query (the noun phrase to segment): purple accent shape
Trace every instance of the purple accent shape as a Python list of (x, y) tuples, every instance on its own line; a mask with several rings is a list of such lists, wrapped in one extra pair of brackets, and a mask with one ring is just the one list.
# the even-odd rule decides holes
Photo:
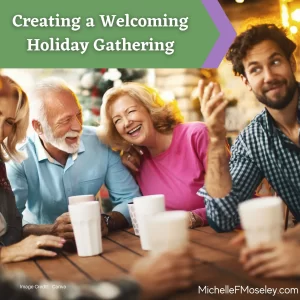
[(232, 25), (227, 17), (218, 0), (202, 0), (202, 2), (212, 20), (216, 26), (220, 34), (220, 35), (201, 68), (218, 68), (223, 58), (228, 50), (236, 35), (236, 33)]

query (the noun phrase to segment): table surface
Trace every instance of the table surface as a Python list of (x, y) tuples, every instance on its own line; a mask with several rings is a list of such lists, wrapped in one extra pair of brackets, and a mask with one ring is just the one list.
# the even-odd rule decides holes
[[(295, 294), (291, 288), (300, 288), (300, 279), (290, 279), (286, 280), (278, 279), (262, 279), (249, 277), (243, 270), (238, 261), (239, 249), (229, 244), (230, 239), (237, 234), (236, 232), (226, 233), (217, 233), (209, 227), (203, 227), (190, 230), (190, 240), (196, 256), (195, 263), (196, 267), (195, 286), (189, 290), (172, 295), (169, 299), (194, 299), (199, 296), (202, 299), (230, 299), (235, 296), (238, 299), (272, 299), (299, 299), (299, 294)], [(148, 253), (141, 249), (139, 237), (135, 236), (132, 229), (112, 233), (107, 237), (103, 239), (103, 253), (97, 256), (82, 258), (75, 253), (63, 252), (54, 258), (37, 258), (32, 260), (16, 263), (12, 263), (4, 265), (5, 269), (10, 270), (22, 269), (26, 273), (34, 280), (46, 279), (79, 283), (85, 283), (90, 281), (108, 279), (114, 279), (120, 275), (127, 274), (134, 262)], [(238, 286), (249, 290), (235, 294), (225, 293), (211, 293), (199, 292), (199, 286), (203, 289), (206, 285), (210, 288), (234, 288)], [(274, 296), (270, 294), (255, 294), (259, 288), (277, 288), (277, 294)]]

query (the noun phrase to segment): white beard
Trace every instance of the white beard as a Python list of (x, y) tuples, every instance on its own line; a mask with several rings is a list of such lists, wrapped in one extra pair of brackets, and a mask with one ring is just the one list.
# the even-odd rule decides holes
[(77, 142), (72, 144), (72, 145), (67, 144), (65, 140), (67, 137), (80, 137), (81, 133), (76, 132), (72, 131), (67, 132), (63, 137), (59, 138), (55, 138), (50, 127), (47, 123), (48, 122), (44, 122), (44, 124), (42, 124), (44, 134), (45, 142), (49, 143), (50, 144), (56, 148), (67, 153), (68, 153), (72, 154), (77, 152), (79, 148), (80, 143), (80, 139), (78, 138)]

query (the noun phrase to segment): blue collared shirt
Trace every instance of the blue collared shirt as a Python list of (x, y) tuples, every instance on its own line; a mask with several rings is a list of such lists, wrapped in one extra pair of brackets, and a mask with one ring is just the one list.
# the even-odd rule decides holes
[(102, 185), (105, 184), (109, 192), (112, 202), (114, 206), (113, 210), (119, 212), (124, 215), (131, 225), (127, 203), (131, 201), (133, 197), (140, 196), (139, 188), (131, 175), (121, 162), (119, 155), (101, 143), (96, 135), (96, 127), (84, 126), (79, 149), (77, 153), (69, 155), (65, 166), (53, 159), (44, 148), (37, 134), (33, 134), (19, 150), (24, 150), (28, 157), (21, 164), (11, 161), (7, 163), (7, 174), (15, 196), (18, 209), (23, 216), (23, 225), (30, 224), (50, 224), (54, 223), (57, 217), (68, 211), (68, 196), (91, 194), (96, 195)]

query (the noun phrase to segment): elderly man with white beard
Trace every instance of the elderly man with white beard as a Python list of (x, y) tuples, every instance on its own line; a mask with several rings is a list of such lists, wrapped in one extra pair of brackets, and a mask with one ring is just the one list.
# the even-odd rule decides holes
[(133, 178), (128, 171), (122, 164), (119, 155), (108, 148), (100, 142), (95, 133), (95, 127), (82, 126), (82, 114), (81, 107), (75, 95), (65, 82), (57, 78), (48, 78), (37, 84), (30, 100), (31, 117), (34, 133), (28, 137), (25, 144), (20, 147), (27, 155), (27, 159), (19, 163), (11, 162), (7, 163), (7, 173), (15, 196), (18, 209), (23, 216), (23, 230), (24, 236), (32, 234), (38, 235), (51, 234), (68, 239), (73, 239), (74, 235), (68, 211), (68, 196), (91, 194), (96, 195), (103, 184), (107, 187), (114, 207), (112, 212), (102, 216), (102, 231), (105, 236), (108, 231), (126, 227), (130, 222), (127, 204), (134, 197), (140, 195), (139, 189)]

